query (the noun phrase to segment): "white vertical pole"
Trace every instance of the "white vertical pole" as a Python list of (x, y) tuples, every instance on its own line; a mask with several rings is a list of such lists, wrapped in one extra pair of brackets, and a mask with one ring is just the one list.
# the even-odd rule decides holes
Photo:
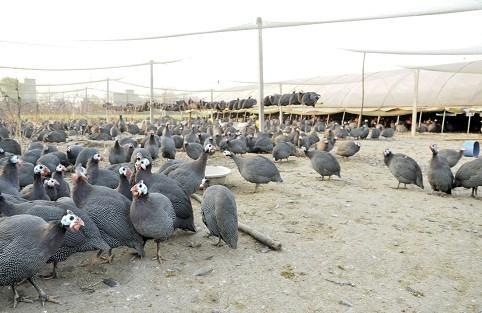
[(363, 52), (362, 71), (362, 84), (361, 89), (362, 93), (361, 106), (360, 115), (358, 121), (358, 128), (359, 126), (360, 128), (362, 119), (364, 106), (365, 94), (365, 64), (366, 52)]
[(446, 114), (446, 110), (444, 108), (442, 123), (441, 129), (441, 133), (445, 132), (444, 131), (444, 127)]
[(83, 113), (87, 113), (88, 109), (88, 103), (87, 105), (88, 97), (88, 89), (86, 86), (85, 91), (85, 101), (84, 99), (85, 104), (84, 108)]
[[(418, 99), (419, 79), (419, 69), (415, 69), (414, 74), (414, 95), (412, 107), (412, 117), (411, 132), (411, 136), (415, 136), (416, 135), (417, 121), (417, 113)], [(420, 115), (420, 122), (421, 120), (422, 112)]]
[(341, 125), (344, 125), (346, 111), (345, 109), (343, 112), (342, 118)]
[(263, 65), (263, 54), (262, 31), (262, 18), (258, 17), (256, 21), (258, 28), (258, 48), (259, 64), (258, 62), (259, 68), (259, 131), (264, 133), (264, 105), (263, 101), (264, 97), (264, 88)]
[(153, 109), (152, 111), (153, 103), (154, 91), (153, 86), (154, 82), (153, 67), (153, 60), (151, 60), (150, 63), (150, 97), (149, 101), (150, 105), (150, 123), (154, 122), (153, 121)]
[(108, 112), (109, 96), (110, 91), (109, 89), (110, 85), (109, 87), (109, 78), (107, 78), (106, 81), (106, 113), (105, 111), (106, 115), (106, 122), (110, 121), (109, 120), (108, 117)]
[(468, 120), (467, 133), (468, 135), (470, 131), (471, 117), (472, 116), (470, 112), (468, 118)]
[[(282, 107), (280, 103), (280, 101), (279, 101), (278, 106), (279, 104), (279, 118), (280, 126), (283, 122), (283, 116)], [(282, 84), (279, 84), (280, 99), (278, 99), (281, 100), (282, 92), (283, 92), (282, 88)]]

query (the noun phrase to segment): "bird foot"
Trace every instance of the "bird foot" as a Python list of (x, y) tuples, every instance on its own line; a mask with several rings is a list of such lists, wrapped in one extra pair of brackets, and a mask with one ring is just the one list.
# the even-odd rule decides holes
[(47, 275), (40, 275), (41, 278), (45, 280), (50, 280), (59, 278), (58, 277), (58, 276), (56, 272), (52, 272), (51, 274)]
[(45, 302), (49, 302), (57, 304), (61, 304), (61, 302), (60, 301), (55, 299), (55, 298), (44, 293), (41, 293), (39, 296), (39, 298), (43, 307), (45, 304)]
[(134, 252), (130, 254), (133, 256), (131, 256), (130, 261), (131, 262), (137, 259), (141, 260), (144, 257), (139, 254), (135, 252)]
[(14, 296), (13, 303), (13, 308), (14, 310), (17, 306), (19, 302), (29, 303), (33, 303), (34, 301), (31, 299), (23, 296), (19, 296), (18, 294)]
[(99, 257), (102, 261), (101, 260), (100, 264), (112, 264), (114, 257), (113, 253), (112, 255), (110, 255), (106, 257), (103, 256)]
[(100, 257), (95, 256), (90, 259), (90, 261), (81, 263), (80, 266), (81, 267), (92, 267), (97, 264), (97, 262), (99, 258)]
[(163, 257), (159, 255), (157, 256), (152, 258), (153, 262), (155, 260), (157, 260), (159, 264), (162, 264), (161, 260), (162, 261), (167, 261), (167, 259), (163, 258)]

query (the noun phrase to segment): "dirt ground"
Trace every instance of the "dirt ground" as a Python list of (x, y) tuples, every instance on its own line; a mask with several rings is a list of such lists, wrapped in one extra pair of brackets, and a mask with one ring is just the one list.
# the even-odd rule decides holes
[[(61, 301), (62, 305), (48, 303), (43, 309), (38, 301), (33, 304), (21, 303), (14, 312), (18, 312), (277, 312), (482, 312), (482, 187), (478, 199), (470, 198), (470, 190), (457, 188), (452, 196), (433, 194), (426, 178), (431, 143), (437, 143), (440, 148), (458, 148), (467, 137), (463, 135), (440, 135), (426, 134), (413, 138), (397, 135), (394, 140), (362, 141), (361, 151), (347, 161), (340, 160), (342, 177), (325, 181), (313, 170), (307, 158), (291, 158), (289, 162), (277, 163), (285, 183), (264, 185), (254, 194), (254, 186), (242, 179), (233, 162), (218, 152), (207, 164), (227, 166), (233, 170), (226, 183), (236, 195), (239, 220), (281, 242), (283, 251), (271, 251), (248, 236), (241, 233), (237, 250), (213, 246), (215, 238), (206, 238), (207, 230), (202, 222), (198, 203), (193, 201), (198, 232), (194, 234), (177, 231), (172, 239), (161, 246), (165, 261), (160, 265), (151, 259), (155, 254), (155, 246), (151, 241), (146, 247), (147, 258), (132, 261), (128, 249), (116, 249), (114, 264), (80, 267), (93, 253), (75, 255), (59, 266), (60, 280), (39, 281), (46, 291)], [(425, 191), (411, 184), (406, 190), (395, 190), (397, 183), (383, 162), (383, 148), (408, 154), (419, 162), (424, 174)], [(11, 312), (11, 289), (0, 287), (0, 312)], [(35, 297), (35, 290), (27, 283), (18, 288), (21, 293)], [(109, 277), (120, 284), (110, 288), (101, 281)], [(453, 170), (470, 159), (465, 157)], [(472, 136), (481, 142), (482, 136)]]

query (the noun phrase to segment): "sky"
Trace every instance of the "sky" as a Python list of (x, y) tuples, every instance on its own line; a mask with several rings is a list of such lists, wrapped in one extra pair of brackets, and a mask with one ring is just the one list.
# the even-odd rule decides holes
[[(218, 29), (255, 23), (258, 16), (270, 22), (312, 21), (335, 18), (358, 17), (478, 4), (482, 5), (482, 1), (411, 0), (401, 1), (384, 0), (298, 1), (228, 1), (189, 1), (185, 0), (169, 1), (19, 1), (2, 2), (0, 46), (0, 66), (11, 66), (53, 68), (91, 67), (144, 63), (150, 60), (161, 61), (181, 59), (179, 63), (154, 66), (154, 87), (192, 90), (197, 89), (220, 89), (234, 85), (233, 81), (258, 81), (258, 66), (257, 31), (246, 31), (156, 40), (119, 42), (88, 42), (80, 40), (88, 40), (151, 36)], [(343, 49), (383, 49), (422, 50), (482, 47), (482, 10), (474, 12), (362, 22), (355, 22), (263, 30), (265, 82), (361, 72), (362, 54)], [(121, 78), (125, 81), (149, 86), (149, 67), (144, 67), (98, 71), (52, 72), (25, 71), (0, 69), (0, 77), (35, 78), (39, 84), (64, 83), (112, 78)], [(370, 54), (366, 57), (366, 72), (398, 68), (405, 66), (442, 64), (482, 58), (481, 56), (405, 56)], [(131, 87), (111, 81), (110, 91), (122, 91)], [(56, 91), (76, 89), (83, 86), (58, 86), (49, 88)], [(106, 88), (105, 82), (88, 86), (101, 90)], [(134, 88), (139, 93), (148, 95), (148, 89)]]

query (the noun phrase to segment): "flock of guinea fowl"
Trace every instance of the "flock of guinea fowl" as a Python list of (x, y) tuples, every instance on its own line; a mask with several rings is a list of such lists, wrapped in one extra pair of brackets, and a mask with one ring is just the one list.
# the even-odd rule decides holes
[[(323, 121), (309, 122), (305, 120), (282, 125), (273, 120), (267, 121), (267, 132), (258, 132), (254, 123), (213, 122), (201, 119), (191, 121), (192, 125), (172, 120), (162, 120), (156, 125), (145, 123), (143, 138), (136, 139), (125, 131), (135, 129), (121, 117), (115, 124), (99, 124), (75, 121), (39, 127), (37, 134), (23, 153), (18, 142), (8, 136), (5, 125), (0, 127), (0, 267), (0, 286), (10, 286), (13, 294), (13, 308), (21, 301), (28, 302), (32, 301), (19, 295), (16, 288), (18, 283), (27, 280), (36, 288), (42, 305), (47, 301), (58, 303), (40, 288), (36, 276), (46, 263), (53, 263), (53, 272), (48, 278), (57, 278), (57, 264), (77, 253), (89, 251), (99, 251), (89, 264), (114, 261), (113, 248), (126, 246), (134, 249), (137, 256), (145, 257), (144, 247), (147, 240), (154, 240), (157, 244), (156, 259), (161, 262), (161, 242), (168, 240), (176, 229), (196, 232), (190, 196), (200, 189), (204, 189), (201, 206), (202, 219), (210, 234), (219, 238), (218, 245), (223, 241), (231, 248), (237, 248), (238, 225), (235, 195), (223, 185), (211, 185), (205, 174), (207, 158), (218, 150), (235, 162), (241, 176), (247, 181), (254, 184), (256, 193), (260, 184), (283, 181), (276, 163), (302, 152), (310, 159), (311, 167), (323, 177), (340, 176), (340, 164), (331, 151), (346, 159), (354, 155), (361, 149), (360, 139), (390, 138), (395, 134), (392, 128), (340, 125), (333, 123), (327, 125)], [(431, 145), (432, 156), (428, 169), (428, 180), (433, 190), (450, 194), (452, 189), (458, 187), (472, 188), (472, 197), (477, 196), (477, 187), (482, 185), (482, 157), (464, 163), (454, 175), (450, 169), (462, 158), (463, 150), (439, 150), (436, 145)], [(385, 163), (400, 185), (414, 184), (424, 189), (421, 167), (409, 156), (386, 149), (383, 153)], [(43, 139), (52, 142), (52, 138), (65, 138), (67, 134), (110, 135), (117, 138), (109, 152), (109, 166), (101, 166), (103, 158), (97, 149), (79, 144), (68, 146), (65, 152), (59, 151), (56, 145), (39, 141)], [(153, 162), (159, 158), (167, 159), (157, 171), (153, 171)], [(191, 160), (176, 159), (176, 152), (184, 150)], [(72, 173), (70, 184), (65, 176), (69, 169)], [(261, 155), (270, 152), (273, 160)], [(240, 156), (249, 152), (257, 155)], [(354, 139), (338, 141), (350, 137)]]

